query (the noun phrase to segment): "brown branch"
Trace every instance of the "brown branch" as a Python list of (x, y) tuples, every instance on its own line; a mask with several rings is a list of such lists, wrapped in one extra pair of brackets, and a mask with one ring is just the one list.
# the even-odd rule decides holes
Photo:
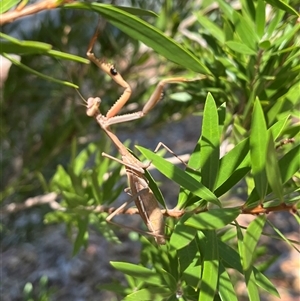
[(267, 214), (271, 212), (288, 211), (295, 214), (297, 212), (297, 208), (295, 204), (291, 205), (288, 205), (284, 203), (278, 205), (277, 206), (263, 207), (263, 204), (259, 204), (259, 205), (253, 208), (243, 208), (243, 206), (241, 207), (242, 213), (243, 214), (250, 214), (254, 215), (263, 214)]
[[(60, 205), (56, 200), (58, 196), (56, 193), (53, 192), (48, 194), (40, 196), (29, 198), (23, 203), (18, 204), (14, 203), (9, 204), (5, 206), (1, 211), (2, 214), (10, 214), (19, 212), (37, 206), (48, 204), (51, 209), (59, 211), (68, 211), (69, 209), (65, 207)], [(241, 211), (241, 214), (249, 214), (253, 215), (266, 214), (273, 212), (289, 211), (294, 214), (297, 212), (297, 208), (295, 204), (289, 205), (283, 203), (278, 205), (264, 208), (262, 204), (259, 205), (253, 208), (243, 208), (243, 206), (240, 207)], [(110, 214), (119, 208), (99, 205), (97, 206), (79, 206), (71, 210), (87, 211), (95, 213), (100, 213), (105, 212)], [(163, 215), (167, 217), (180, 218), (185, 214), (191, 212), (191, 211), (183, 209), (162, 209), (161, 211)], [(130, 215), (139, 214), (138, 208), (132, 207), (130, 208), (125, 208), (117, 214), (123, 214)], [(205, 208), (192, 210), (192, 212), (196, 214), (207, 211), (209, 210)]]
[(53, 192), (48, 194), (40, 196), (29, 198), (23, 203), (19, 203), (19, 204), (15, 203), (11, 203), (5, 206), (4, 207), (1, 211), (2, 214), (9, 214), (16, 213), (35, 206), (39, 206), (45, 204), (49, 204), (50, 207), (54, 210), (60, 210), (61, 207), (59, 203), (56, 202), (57, 194)]
[(72, 2), (74, 1), (72, 0), (45, 0), (34, 4), (23, 7), (18, 5), (17, 9), (5, 12), (4, 14), (0, 15), (0, 25), (1, 25), (12, 22), (17, 19), (26, 16), (40, 12), (40, 11), (53, 9), (58, 7), (65, 3)]

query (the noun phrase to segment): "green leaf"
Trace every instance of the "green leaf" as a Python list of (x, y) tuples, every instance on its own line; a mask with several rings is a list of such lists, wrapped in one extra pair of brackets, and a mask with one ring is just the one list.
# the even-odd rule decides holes
[(241, 273), (243, 273), (243, 271), (241, 263), (240, 254), (235, 250), (227, 244), (223, 242), (220, 240), (218, 240), (219, 251), (220, 257), (222, 260), (222, 261), (226, 263), (226, 267), (229, 267), (234, 269), (240, 272)]
[[(243, 264), (243, 268), (245, 280), (248, 292), (249, 298), (249, 300), (254, 301), (260, 301), (259, 296), (258, 289), (255, 280), (253, 271), (253, 267), (251, 264), (247, 270), (244, 269), (244, 257), (245, 247), (243, 235), (241, 229), (238, 224), (237, 222), (236, 224), (237, 229), (238, 247), (239, 252), (242, 256), (241, 260)], [(253, 256), (253, 254), (249, 254), (249, 256)], [(252, 264), (252, 260), (251, 258), (251, 262)], [(252, 246), (251, 243), (250, 246)]]
[[(201, 167), (200, 163), (201, 153), (200, 142), (201, 144), (201, 137), (199, 137), (199, 138), (190, 157), (187, 165), (189, 166), (194, 170), (186, 169), (186, 173), (193, 177), (197, 182), (201, 182), (201, 176), (199, 172), (195, 172), (195, 170), (199, 170)], [(192, 196), (192, 195), (188, 190), (181, 187), (180, 192), (178, 198), (178, 202), (177, 204), (178, 208), (184, 208), (187, 203)], [(201, 131), (200, 127), (199, 129), (199, 133)]]
[(149, 150), (140, 146), (136, 148), (149, 160), (151, 160), (151, 163), (163, 174), (168, 178), (171, 179), (177, 183), (190, 191), (201, 198), (209, 202), (216, 204), (217, 206), (221, 206), (221, 204), (217, 197), (207, 188), (185, 172), (179, 168), (175, 166), (163, 158), (162, 158)]
[(160, 276), (157, 272), (138, 265), (133, 264), (124, 262), (115, 262), (111, 261), (110, 264), (116, 269), (127, 275), (129, 275), (139, 280), (141, 280), (147, 283), (160, 286), (162, 285), (162, 280)]
[(52, 45), (45, 43), (36, 41), (20, 40), (0, 32), (0, 37), (7, 41), (1, 41), (0, 53), (21, 54), (19, 55), (26, 54), (41, 54), (72, 61), (88, 64), (91, 62), (87, 59), (74, 55), (55, 50), (52, 50)]
[(176, 292), (177, 286), (177, 282), (173, 275), (168, 272), (164, 270), (161, 270), (161, 272), (162, 276), (165, 281), (166, 284), (170, 291), (175, 292)]
[[(237, 170), (246, 167), (245, 173), (250, 169), (249, 143), (249, 139), (246, 138), (229, 151), (226, 155), (222, 157), (220, 161), (219, 172), (217, 181), (216, 185), (217, 189), (216, 188), (215, 192), (218, 196), (222, 194), (217, 190), (221, 190), (224, 183), (230, 179)], [(233, 187), (229, 185), (226, 187), (230, 188)], [(239, 180), (241, 178), (237, 178), (235, 182)], [(241, 177), (245, 174), (243, 173), (242, 172)], [(223, 194), (226, 191), (222, 191)]]
[(78, 217), (77, 219), (78, 231), (74, 244), (73, 249), (72, 256), (76, 255), (79, 251), (82, 246), (86, 246), (87, 245), (88, 237), (88, 232), (87, 227), (89, 222), (89, 218), (87, 217)]
[(219, 126), (218, 113), (216, 105), (212, 96), (209, 92), (206, 99), (203, 115), (202, 130), (200, 141), (200, 149), (201, 151), (200, 162), (202, 181), (203, 185), (204, 185), (213, 191), (215, 186), (216, 179), (218, 174), (219, 166), (219, 157), (220, 137)]
[[(201, 278), (202, 270), (202, 266), (198, 264), (198, 265), (195, 266), (191, 265), (182, 273), (182, 275), (181, 279), (187, 283), (188, 283), (190, 287), (192, 287), (194, 291), (197, 291), (199, 288), (199, 283)], [(191, 299), (194, 300), (194, 299), (195, 298)]]
[[(69, 175), (66, 171), (63, 166), (59, 165), (58, 164), (56, 171), (56, 172), (51, 180), (51, 189), (60, 193), (62, 189), (68, 191), (72, 189), (72, 183), (71, 179)], [(58, 192), (57, 190), (58, 187)]]
[(282, 183), (286, 183), (296, 172), (300, 170), (300, 162), (299, 158), (300, 148), (300, 144), (296, 146), (283, 156), (279, 161), (279, 167), (281, 175)]
[(220, 262), (219, 281), (218, 288), (220, 297), (222, 301), (223, 300), (238, 301), (237, 296), (237, 295), (234, 290), (233, 284), (228, 273), (225, 269), (223, 265)]
[(96, 152), (97, 148), (97, 147), (94, 143), (90, 143), (87, 147), (80, 152), (74, 160), (72, 160), (71, 164), (75, 175), (79, 176), (82, 172), (87, 162), (91, 156), (92, 155)]
[(291, 14), (293, 14), (299, 17), (299, 13), (291, 6), (287, 3), (283, 1), (279, 0), (266, 0), (266, 2), (273, 6), (277, 7), (282, 10), (283, 10)]
[(134, 7), (130, 7), (114, 5), (119, 9), (125, 11), (133, 15), (141, 16), (145, 16), (158, 17), (158, 16), (155, 12), (148, 10), (138, 8)]
[[(281, 176), (281, 180), (284, 185), (300, 168), (299, 151), (300, 153), (300, 145), (297, 145), (296, 147), (291, 150), (286, 154), (279, 160), (279, 168)], [(244, 206), (245, 208), (250, 206), (256, 203), (259, 198), (259, 197), (258, 193), (256, 189), (253, 189), (245, 205)], [(268, 189), (268, 193), (272, 190)]]
[(272, 282), (263, 274), (260, 272), (255, 268), (253, 270), (256, 284), (269, 293), (280, 298), (280, 295), (276, 289), (276, 288)]
[[(33, 41), (22, 41), (10, 36), (0, 32), (0, 37), (10, 42), (2, 42), (1, 40), (1, 53), (8, 52), (10, 51), (8, 50), (12, 50), (16, 49), (16, 51), (23, 48), (25, 52), (31, 53), (44, 52), (49, 50), (52, 49), (52, 45), (41, 42)], [(18, 53), (13, 51), (12, 53)]]
[(59, 80), (55, 78), (47, 76), (23, 64), (9, 55), (5, 53), (1, 54), (15, 65), (35, 75), (50, 81), (60, 84), (78, 89), (79, 87), (76, 85), (72, 83), (65, 81)]
[(157, 201), (165, 208), (166, 208), (166, 204), (163, 196), (162, 193), (153, 177), (152, 176), (149, 171), (145, 170), (145, 177), (146, 177), (148, 181), (149, 187), (153, 193)]
[(201, 13), (195, 13), (197, 20), (202, 26), (207, 31), (216, 39), (222, 44), (226, 43), (225, 42), (225, 36), (223, 32), (220, 28), (219, 26), (218, 26), (213, 22), (209, 20), (206, 16), (202, 15), (202, 11)]
[(192, 100), (192, 96), (189, 93), (185, 92), (176, 92), (178, 93), (174, 93), (169, 96), (170, 100), (172, 100), (180, 102), (187, 102)]
[(271, 48), (272, 44), (271, 44), (270, 40), (263, 40), (265, 41), (261, 41), (259, 44), (259, 47), (264, 50), (266, 50), (270, 48)]
[[(189, 244), (182, 248), (177, 250), (178, 262), (178, 263), (180, 270), (179, 272), (180, 274), (187, 269), (192, 266), (199, 265), (200, 254), (198, 245), (196, 239), (193, 239)], [(194, 228), (195, 232), (197, 231)], [(188, 227), (191, 229), (193, 228)]]
[(250, 19), (249, 19), (244, 15), (242, 16), (241, 14), (234, 10), (232, 15), (233, 17), (233, 24), (234, 22), (236, 32), (243, 43), (248, 48), (254, 51), (255, 53), (256, 49), (256, 43), (258, 42), (258, 38), (254, 30), (254, 25)]
[(236, 41), (227, 41), (225, 44), (231, 49), (238, 53), (239, 53), (247, 55), (256, 55), (256, 52), (250, 48), (246, 45)]
[(166, 300), (162, 297), (166, 297), (170, 295), (171, 294), (167, 287), (166, 288), (162, 286), (163, 287), (154, 287), (141, 289), (128, 295), (123, 299), (121, 300), (126, 301), (134, 301), (138, 300), (149, 301), (155, 301)]
[(216, 1), (220, 7), (221, 10), (224, 15), (225, 17), (226, 15), (226, 19), (229, 19), (232, 23), (233, 21), (233, 16), (234, 10), (233, 6), (230, 5), (226, 2), (222, 0), (218, 0)]
[(250, 301), (259, 301), (261, 300), (260, 297), (253, 270), (251, 269), (252, 270), (247, 270), (245, 273), (245, 278), (248, 292), (249, 298)]
[[(299, 254), (299, 251), (293, 244), (289, 239), (287, 239), (285, 235), (275, 226), (270, 222), (272, 221), (267, 220), (268, 225), (273, 229), (276, 234), (277, 232), (277, 234), (282, 240), (283, 241), (292, 248), (294, 248)], [(295, 216), (297, 216), (296, 213)]]
[(197, 229), (204, 230), (204, 229), (209, 230), (218, 229), (222, 228), (232, 222), (241, 212), (242, 211), (238, 208), (225, 208), (223, 209), (212, 209), (206, 212), (203, 212), (193, 216), (186, 220), (187, 221), (183, 224), (193, 227)]
[(273, 139), (272, 133), (270, 132), (267, 150), (268, 155), (266, 159), (266, 172), (268, 181), (271, 188), (274, 193), (278, 198), (280, 202), (284, 202), (283, 195), (283, 186), (281, 178), (281, 176), (278, 164), (278, 159), (276, 154), (275, 145)]
[(185, 225), (180, 223), (177, 223), (173, 232), (172, 233), (170, 240), (170, 245), (176, 249), (178, 250), (185, 247), (190, 244), (193, 239), (195, 238), (197, 230), (191, 227)]
[(219, 258), (218, 247), (218, 243), (217, 236), (215, 231), (205, 231), (206, 240), (206, 244), (203, 259), (203, 269), (202, 278), (199, 290), (199, 296), (198, 301), (213, 301), (214, 299), (215, 293), (217, 289), (218, 280)]
[(16, 5), (21, 1), (19, 0), (3, 0), (1, 1), (0, 10), (0, 14), (3, 14), (4, 13)]
[(257, 243), (260, 237), (266, 220), (266, 216), (262, 216), (257, 217), (250, 223), (244, 236), (242, 248), (243, 249), (242, 256), (243, 270), (246, 271), (250, 269), (253, 263), (253, 258), (255, 254), (255, 249), (257, 245)]
[(65, 8), (93, 10), (105, 17), (108, 21), (133, 38), (142, 42), (166, 58), (176, 63), (194, 71), (206, 74), (211, 74), (210, 70), (204, 65), (201, 62), (197, 57), (172, 39), (163, 34), (162, 32), (153, 26), (139, 18), (124, 11), (112, 5), (96, 3), (96, 2), (90, 4), (77, 2), (64, 5)]
[(80, 205), (86, 205), (88, 200), (86, 197), (87, 196), (81, 196), (76, 193), (66, 191), (62, 191), (62, 193), (63, 197), (71, 208), (74, 207), (76, 207)]
[(257, 34), (261, 39), (264, 34), (265, 26), (265, 1), (263, 0), (259, 0), (257, 1), (256, 12), (256, 30)]
[(90, 61), (88, 59), (80, 57), (79, 56), (55, 50), (50, 50), (45, 53), (45, 55), (46, 55), (58, 58), (72, 61), (86, 64), (90, 64)]
[[(146, 168), (144, 171), (144, 174), (146, 178), (148, 181), (149, 187), (153, 193), (157, 201), (165, 208), (166, 208), (166, 204), (163, 196), (156, 182), (149, 171)], [(134, 157), (138, 159), (138, 157), (129, 149), (127, 149)]]
[(267, 143), (268, 139), (267, 130), (264, 114), (260, 103), (257, 98), (254, 105), (254, 109), (252, 119), (250, 139), (250, 151), (252, 168), (252, 172), (254, 177), (255, 185), (257, 191), (260, 197), (260, 200), (263, 200), (266, 194), (267, 186), (268, 185), (266, 175), (265, 169), (267, 154)]

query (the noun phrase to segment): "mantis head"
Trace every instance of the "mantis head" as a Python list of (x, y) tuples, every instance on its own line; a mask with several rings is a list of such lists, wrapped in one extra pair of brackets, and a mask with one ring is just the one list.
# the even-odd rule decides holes
[(101, 103), (101, 99), (98, 97), (95, 98), (91, 97), (87, 99), (87, 107), (86, 114), (91, 117), (98, 115), (100, 113), (99, 108)]

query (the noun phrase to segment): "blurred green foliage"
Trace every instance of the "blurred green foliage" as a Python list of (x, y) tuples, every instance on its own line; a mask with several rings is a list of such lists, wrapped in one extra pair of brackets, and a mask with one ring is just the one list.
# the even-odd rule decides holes
[[(265, 215), (256, 217), (245, 231), (234, 219), (242, 212), (240, 207), (228, 208), (224, 194), (233, 192), (237, 184), (242, 184), (245, 201), (243, 211), (250, 211), (262, 205), (266, 208), (297, 205), (299, 198), (299, 94), (299, 26), (296, 1), (242, 1), (228, 4), (222, 1), (168, 1), (131, 1), (135, 9), (85, 2), (67, 4), (61, 9), (33, 17), (29, 29), (27, 20), (18, 20), (3, 27), (1, 53), (13, 63), (1, 94), (1, 161), (2, 171), (1, 192), (3, 205), (24, 202), (27, 198), (47, 192), (56, 192), (59, 196), (60, 210), (45, 209), (42, 213), (44, 221), (50, 223), (64, 223), (68, 229), (77, 229), (73, 252), (88, 244), (89, 225), (92, 225), (108, 239), (118, 241), (105, 221), (105, 215), (92, 211), (96, 206), (111, 204), (125, 188), (119, 179), (121, 165), (100, 156), (103, 151), (112, 154), (111, 146), (95, 122), (84, 114), (83, 100), (69, 83), (77, 85), (83, 97), (98, 96), (102, 99), (102, 112), (106, 112), (122, 92), (113, 81), (84, 59), (88, 44), (97, 24), (98, 14), (102, 15), (100, 23), (101, 31), (95, 51), (114, 62), (122, 76), (132, 85), (134, 91), (130, 103), (141, 107), (149, 97), (158, 79), (177, 75), (194, 78), (200, 73), (207, 75), (206, 79), (168, 87), (166, 96), (170, 101), (161, 102), (148, 119), (121, 125), (129, 131), (138, 124), (142, 126), (163, 123), (174, 115), (203, 114), (202, 132), (189, 161), (189, 169), (183, 171), (147, 149), (139, 148), (142, 154), (154, 164), (160, 172), (181, 186), (176, 209), (210, 209), (202, 214), (187, 214), (178, 220), (168, 219), (170, 242), (160, 248), (142, 236), (141, 266), (113, 261), (112, 266), (125, 273), (128, 285), (105, 285), (100, 288), (116, 291), (126, 300), (239, 300), (234, 289), (235, 277), (228, 272), (229, 267), (244, 276), (249, 300), (259, 300), (259, 288), (278, 296), (275, 287), (254, 264), (258, 257), (256, 248), (267, 220)], [(224, 142), (233, 146), (220, 160), (221, 148)], [(9, 234), (11, 221), (5, 220), (2, 227), (3, 234)], [(282, 139), (295, 139), (294, 143), (275, 148)], [(11, 58), (10, 53), (21, 55), (21, 64)], [(280, 238), (291, 244), (279, 230), (275, 228)], [(11, 241), (3, 238), (4, 246), (8, 247)], [(46, 81), (40, 74), (53, 78)]]

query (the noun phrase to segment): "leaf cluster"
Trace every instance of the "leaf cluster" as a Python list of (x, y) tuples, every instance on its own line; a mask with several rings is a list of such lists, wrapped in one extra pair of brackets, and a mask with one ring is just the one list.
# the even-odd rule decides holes
[[(102, 151), (110, 152), (103, 134), (100, 143), (91, 142), (87, 134), (91, 127), (75, 105), (70, 87), (81, 87), (83, 94), (100, 95), (108, 107), (116, 98), (115, 87), (93, 67), (89, 67), (96, 76), (86, 80), (87, 68), (78, 69), (76, 63), (89, 63), (80, 53), (72, 54), (70, 46), (83, 43), (76, 40), (87, 16), (100, 15), (110, 23), (100, 38), (104, 53), (110, 53), (120, 64), (123, 77), (137, 83), (133, 103), (148, 98), (151, 92), (146, 89), (149, 69), (143, 69), (144, 64), (153, 61), (159, 75), (183, 74), (195, 78), (198, 72), (206, 76), (205, 80), (190, 82), (175, 88), (167, 97), (173, 101), (161, 103), (158, 119), (164, 120), (181, 109), (183, 115), (194, 113), (202, 116), (202, 128), (196, 130), (199, 137), (184, 171), (152, 151), (142, 147), (137, 148), (162, 174), (179, 185), (180, 189), (175, 210), (182, 210), (185, 214), (177, 220), (168, 217), (168, 244), (157, 248), (152, 238), (140, 237), (142, 247), (140, 265), (112, 261), (112, 266), (126, 275), (127, 285), (102, 285), (99, 289), (108, 289), (118, 293), (126, 300), (239, 300), (234, 288), (237, 277), (244, 277), (249, 300), (259, 300), (261, 289), (278, 296), (276, 288), (256, 266), (257, 250), (265, 225), (269, 223), (266, 212), (292, 209), (291, 217), (299, 221), (299, 174), (299, 46), (296, 41), (299, 30), (298, 14), (292, 2), (272, 1), (240, 1), (237, 8), (221, 0), (214, 7), (207, 0), (198, 8), (191, 0), (186, 3), (187, 14), (169, 1), (161, 5), (162, 12), (158, 17), (149, 10), (95, 3), (75, 2), (65, 4), (59, 13), (63, 26), (51, 26), (54, 33), (48, 41), (39, 33), (22, 40), (1, 32), (1, 54), (22, 70), (12, 69), (1, 100), (3, 119), (2, 135), (5, 143), (3, 166), (10, 167), (9, 160), (15, 163), (16, 149), (23, 149), (24, 155), (19, 155), (24, 162), (17, 178), (7, 174), (9, 179), (2, 189), (5, 201), (9, 203), (12, 198), (22, 199), (37, 191), (54, 191), (60, 195), (60, 210), (48, 212), (43, 219), (48, 223), (64, 223), (70, 232), (76, 229), (73, 253), (78, 253), (82, 246), (87, 246), (90, 224), (108, 239), (118, 241), (105, 221), (106, 213), (93, 210), (99, 206), (109, 205), (115, 201), (124, 188), (119, 179), (121, 165), (102, 157)], [(77, 80), (77, 85), (71, 80), (62, 78), (55, 59), (64, 60), (69, 63), (68, 76)], [(240, 214), (259, 213), (245, 230), (237, 221)], [(161, 204), (165, 204), (157, 183), (148, 175), (152, 190)], [(243, 205), (230, 203), (230, 196), (237, 194), (237, 187), (242, 187)], [(277, 236), (288, 244), (292, 244), (276, 226), (272, 226)], [(131, 62), (125, 62), (121, 48), (132, 54)], [(75, 16), (79, 21), (71, 28), (66, 24)], [(93, 30), (89, 30), (82, 38), (87, 44)], [(7, 1), (8, 5), (2, 7), (2, 14), (16, 3)], [(13, 58), (11, 53), (22, 56), (22, 63)], [(141, 52), (140, 42), (148, 46), (148, 51)], [(23, 100), (21, 104), (20, 86), (33, 89), (22, 89)], [(162, 61), (166, 67), (163, 71), (159, 68)], [(160, 62), (154, 52), (163, 57)], [(36, 57), (44, 59), (43, 65)], [(53, 49), (52, 44), (57, 45), (58, 50)], [(143, 74), (140, 80), (138, 70)], [(183, 25), (189, 19), (189, 25)], [(33, 162), (30, 167), (26, 162)]]

